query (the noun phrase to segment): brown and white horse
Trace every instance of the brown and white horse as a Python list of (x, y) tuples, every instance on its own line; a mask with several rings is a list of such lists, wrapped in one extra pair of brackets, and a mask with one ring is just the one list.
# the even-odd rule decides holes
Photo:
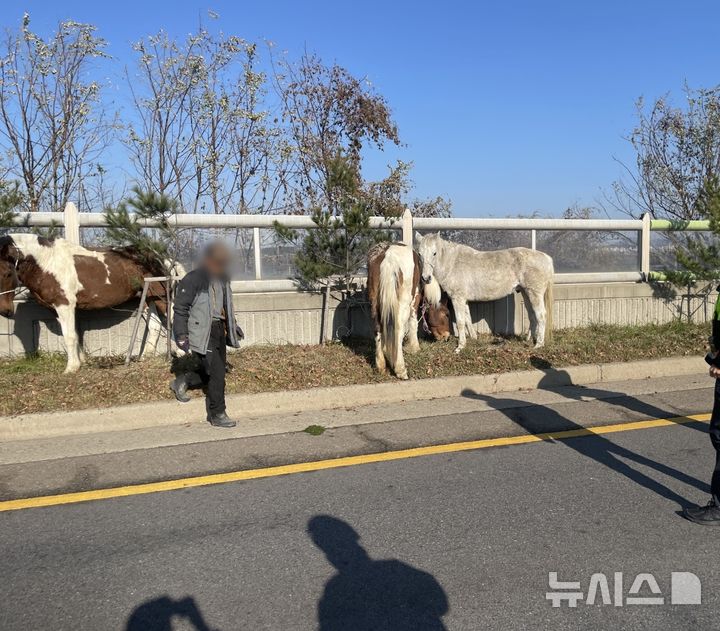
[[(77, 371), (85, 357), (76, 331), (76, 309), (93, 310), (115, 307), (137, 296), (142, 289), (146, 277), (165, 275), (161, 269), (149, 269), (131, 249), (87, 249), (62, 239), (51, 240), (32, 234), (13, 234), (0, 237), (0, 315), (12, 317), (15, 290), (21, 285), (25, 286), (38, 303), (55, 311), (61, 326), (68, 357), (66, 373)], [(165, 282), (150, 283), (147, 302), (154, 305), (160, 315), (165, 315), (167, 311)]]
[[(418, 255), (413, 249), (401, 243), (382, 242), (369, 250), (367, 267), (368, 273), (367, 289), (370, 306), (375, 344), (375, 366), (382, 375), (386, 373), (388, 362), (398, 379), (408, 379), (403, 352), (403, 341), (408, 337), (408, 352), (419, 351), (418, 334), (418, 309), (423, 298), (423, 286), (421, 282), (421, 263)], [(446, 306), (429, 306), (428, 320), (431, 334), (437, 339), (447, 339), (450, 334), (450, 323), (449, 312)], [(429, 289), (439, 293), (440, 289), (433, 284)]]

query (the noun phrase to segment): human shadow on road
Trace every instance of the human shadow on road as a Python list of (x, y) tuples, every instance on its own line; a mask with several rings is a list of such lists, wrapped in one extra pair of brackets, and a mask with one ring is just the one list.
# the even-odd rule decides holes
[[(656, 461), (617, 444), (602, 435), (581, 433), (579, 437), (559, 441), (565, 446), (625, 476), (631, 480), (663, 497), (676, 502), (683, 508), (694, 504), (681, 496), (671, 489), (641, 471), (630, 466), (626, 461), (630, 461), (649, 468), (696, 488), (702, 492), (709, 493), (709, 487), (707, 483), (665, 464)], [(537, 404), (529, 405), (526, 401), (489, 396), (467, 389), (461, 393), (465, 397), (484, 401), (492, 408), (502, 412), (506, 417), (527, 431), (532, 434), (578, 430), (584, 433), (585, 427), (568, 419), (555, 410), (546, 406)], [(621, 404), (628, 408), (656, 418), (665, 418), (675, 416), (624, 394), (594, 389), (582, 389), (583, 396), (596, 397), (600, 399), (609, 399), (615, 404)], [(558, 374), (554, 372), (547, 379), (547, 383), (559, 384)], [(555, 441), (554, 436), (545, 436), (544, 440)], [(613, 395), (617, 395), (617, 403), (612, 401)], [(543, 379), (539, 385), (539, 389), (543, 389)], [(582, 400), (580, 396), (569, 400)]]
[(449, 610), (448, 599), (442, 587), (432, 575), (395, 559), (373, 560), (359, 543), (359, 534), (346, 521), (327, 515), (317, 515), (308, 522), (307, 532), (338, 572), (325, 584), (324, 592), (318, 604), (319, 631), (446, 631), (442, 618)]
[(164, 596), (149, 600), (138, 606), (132, 613), (127, 622), (126, 631), (173, 631), (173, 621), (182, 619), (189, 623), (195, 631), (216, 631), (206, 623), (200, 610), (192, 597), (188, 597), (176, 600), (168, 596)]

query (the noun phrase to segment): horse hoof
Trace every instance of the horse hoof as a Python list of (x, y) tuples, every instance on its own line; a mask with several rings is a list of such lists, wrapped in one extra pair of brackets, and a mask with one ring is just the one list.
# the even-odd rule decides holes
[(409, 378), (407, 373), (397, 374), (398, 379), (404, 380), (408, 380)]
[(454, 354), (460, 354), (464, 348), (465, 347), (457, 347), (454, 352), (456, 353)]

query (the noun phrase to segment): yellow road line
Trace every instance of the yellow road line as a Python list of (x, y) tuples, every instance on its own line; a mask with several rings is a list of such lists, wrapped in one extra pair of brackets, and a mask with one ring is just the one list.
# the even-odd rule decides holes
[(689, 416), (633, 422), (537, 434), (486, 439), (438, 445), (316, 461), (193, 477), (150, 483), (71, 493), (4, 501), (0, 501), (0, 512), (59, 505), (130, 496), (264, 478), (411, 458), (494, 447), (517, 445), (552, 440), (561, 440), (578, 437), (661, 427), (697, 421), (709, 421), (710, 413)]

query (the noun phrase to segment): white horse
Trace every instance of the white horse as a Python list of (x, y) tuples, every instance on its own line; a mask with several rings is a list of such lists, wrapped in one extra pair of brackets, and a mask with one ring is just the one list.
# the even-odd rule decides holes
[(404, 339), (408, 336), (408, 352), (419, 351), (417, 311), (421, 298), (419, 258), (412, 248), (400, 243), (392, 244), (386, 242), (375, 245), (368, 253), (368, 281), (367, 288), (371, 309), (376, 347), (376, 367), (383, 375), (386, 371), (386, 358), (398, 378), (408, 379), (402, 347)]
[[(455, 310), (459, 340), (456, 352), (460, 352), (466, 345), (466, 330), (474, 340), (477, 335), (470, 318), (468, 301), (493, 301), (504, 297), (515, 291), (521, 292), (529, 315), (530, 327), (528, 338), (534, 340), (536, 348), (542, 347), (551, 334), (554, 266), (552, 258), (545, 253), (521, 247), (495, 251), (479, 251), (467, 246), (447, 241), (436, 234), (423, 237), (418, 234), (416, 238), (419, 253), (422, 260), (422, 279), (425, 284), (435, 280), (446, 291), (452, 301)], [(438, 305), (441, 293), (426, 291), (425, 296), (431, 304)]]

